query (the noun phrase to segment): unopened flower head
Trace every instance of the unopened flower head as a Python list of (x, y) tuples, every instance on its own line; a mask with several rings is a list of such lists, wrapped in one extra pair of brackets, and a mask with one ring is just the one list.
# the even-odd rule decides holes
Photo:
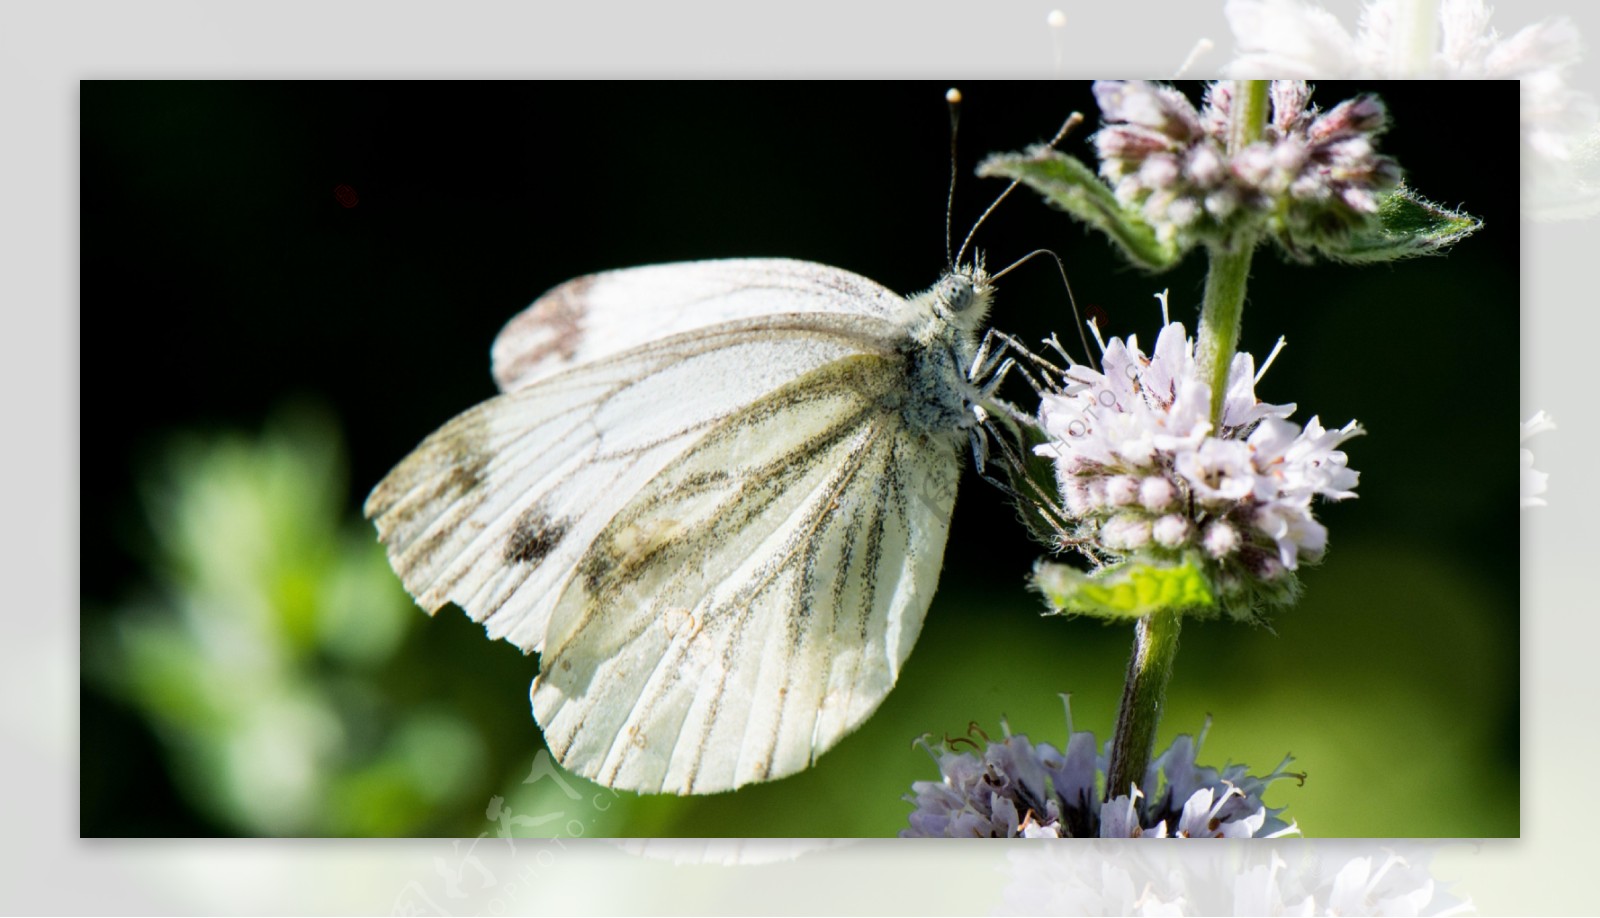
[[(1547, 503), (1541, 495), (1547, 490), (1548, 474), (1533, 469), (1534, 455), (1529, 449), (1523, 447), (1520, 451), (1521, 469), (1521, 492), (1520, 507), (1524, 509), (1534, 506), (1542, 506)], [(1521, 440), (1525, 443), (1532, 435), (1555, 428), (1555, 423), (1541, 410), (1527, 421), (1521, 423)]]
[[(941, 771), (941, 781), (915, 781), (909, 801), (916, 807), (900, 837), (1076, 837), (1080, 838), (1269, 837), (1293, 833), (1298, 829), (1279, 818), (1280, 808), (1267, 808), (1261, 796), (1272, 782), (1292, 775), (1285, 771), (1290, 758), (1265, 777), (1252, 776), (1245, 765), (1230, 765), (1220, 769), (1196, 765), (1201, 740), (1183, 734), (1151, 761), (1142, 784), (1108, 800), (1103, 799), (1110, 744), (1098, 749), (1093, 732), (1072, 732), (1070, 728), (1065, 752), (1047, 743), (1033, 744), (1025, 735), (1008, 733), (996, 740), (979, 733), (985, 745), (963, 738), (932, 751)], [(955, 751), (956, 742), (972, 745), (971, 751)]]
[(1376, 151), (1377, 139), (1387, 125), (1387, 110), (1374, 95), (1357, 96), (1321, 113), (1310, 101), (1311, 90), (1303, 81), (1274, 81), (1270, 90), (1271, 114), (1262, 139), (1230, 153), (1228, 147), (1229, 114), (1235, 100), (1232, 83), (1212, 83), (1199, 111), (1177, 88), (1145, 81), (1098, 81), (1093, 88), (1106, 125), (1095, 136), (1101, 171), (1125, 206), (1135, 207), (1163, 240), (1187, 247), (1199, 242), (1231, 246), (1242, 233), (1267, 232), (1291, 254), (1303, 255), (1306, 247), (1345, 236), (1375, 219), (1382, 195), (1399, 185), (1399, 164)]
[(1353, 420), (1337, 430), (1326, 430), (1315, 416), (1303, 426), (1286, 420), (1297, 406), (1268, 404), (1256, 398), (1254, 386), (1261, 376), (1250, 353), (1238, 353), (1231, 364), (1219, 430), (1210, 422), (1211, 388), (1198, 372), (1194, 343), (1181, 323), (1167, 321), (1148, 356), (1141, 350), (1136, 336), (1103, 342), (1100, 370), (1076, 363), (1065, 371), (1062, 390), (1042, 397), (1038, 421), (1050, 439), (1035, 451), (1053, 460), (1070, 542), (1100, 561), (1138, 554), (1167, 560), (1198, 559), (1227, 611), (1238, 618), (1254, 618), (1258, 605), (1292, 602), (1298, 585), (1292, 573), (1303, 563), (1320, 561), (1327, 547), (1327, 529), (1312, 516), (1312, 498), (1339, 500), (1354, 497), (1358, 476), (1338, 447), (1363, 431)]

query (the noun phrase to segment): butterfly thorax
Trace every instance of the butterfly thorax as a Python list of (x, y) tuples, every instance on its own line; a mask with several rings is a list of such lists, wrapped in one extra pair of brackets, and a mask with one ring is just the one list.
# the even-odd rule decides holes
[(907, 425), (926, 436), (960, 441), (960, 432), (977, 421), (972, 409), (976, 401), (977, 389), (967, 380), (967, 368), (971, 365), (977, 348), (977, 330), (989, 312), (993, 290), (981, 266), (947, 272), (930, 290), (907, 298), (905, 320), (909, 331), (906, 354), (907, 398), (904, 408)]

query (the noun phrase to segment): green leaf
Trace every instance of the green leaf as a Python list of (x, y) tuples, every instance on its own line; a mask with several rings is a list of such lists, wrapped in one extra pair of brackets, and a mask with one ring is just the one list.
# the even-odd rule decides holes
[(1152, 227), (1135, 212), (1124, 208), (1116, 199), (1112, 191), (1091, 169), (1076, 158), (1042, 145), (1023, 153), (993, 154), (981, 163), (977, 171), (978, 176), (1007, 178), (1020, 182), (1038, 192), (1050, 203), (1106, 234), (1136, 265), (1153, 270), (1164, 270), (1177, 264), (1183, 254), (1174, 243), (1160, 241)]
[(1369, 227), (1344, 237), (1320, 241), (1316, 247), (1328, 257), (1344, 262), (1380, 262), (1431, 254), (1441, 254), (1452, 245), (1481, 228), (1482, 221), (1468, 214), (1449, 210), (1418, 196), (1403, 186), (1381, 200), (1376, 222)]
[(1040, 562), (1033, 573), (1033, 584), (1045, 597), (1054, 613), (1078, 614), (1111, 620), (1139, 618), (1160, 610), (1194, 611), (1212, 609), (1216, 603), (1209, 581), (1197, 564), (1189, 560), (1177, 563), (1163, 563), (1148, 559), (1133, 559), (1108, 566), (1088, 575), (1064, 564)]

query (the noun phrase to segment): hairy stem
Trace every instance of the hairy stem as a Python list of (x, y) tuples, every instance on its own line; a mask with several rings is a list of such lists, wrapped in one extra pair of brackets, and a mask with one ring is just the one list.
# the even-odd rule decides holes
[(1147, 793), (1154, 789), (1144, 787), (1144, 775), (1154, 748), (1156, 732), (1175, 658), (1183, 613), (1176, 610), (1165, 610), (1143, 617), (1137, 622), (1134, 645), (1112, 747), (1105, 791), (1106, 801), (1128, 793), (1130, 785), (1137, 784)]
[(1236, 252), (1212, 251), (1199, 324), (1196, 356), (1201, 377), (1209, 383), (1211, 390), (1210, 410), (1214, 431), (1220, 430), (1230, 368), (1239, 340), (1242, 311), (1255, 241), (1249, 240)]
[(1262, 138), (1269, 111), (1270, 80), (1245, 80), (1235, 82), (1233, 98), (1230, 108), (1227, 148), (1229, 156), (1235, 155), (1249, 145)]
[[(1220, 430), (1229, 370), (1239, 340), (1240, 322), (1252, 257), (1257, 240), (1250, 235), (1232, 241), (1231, 247), (1212, 247), (1198, 331), (1197, 356), (1201, 376), (1209, 382), (1211, 389), (1211, 412), (1214, 429)], [(1233, 155), (1261, 138), (1268, 114), (1270, 81), (1253, 80), (1236, 82), (1228, 133), (1228, 153)]]

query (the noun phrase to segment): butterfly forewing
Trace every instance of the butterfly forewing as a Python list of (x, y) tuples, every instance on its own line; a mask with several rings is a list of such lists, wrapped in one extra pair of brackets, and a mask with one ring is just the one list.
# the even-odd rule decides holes
[(733, 322), (785, 315), (827, 313), (893, 320), (905, 301), (882, 285), (854, 273), (814, 263), (785, 259), (731, 259), (656, 265), (600, 273), (570, 280), (543, 295), (504, 326), (492, 346), (493, 374), (502, 391), (512, 391), (570, 368), (590, 363), (672, 336)]
[(672, 460), (745, 405), (817, 367), (868, 350), (883, 351), (892, 339), (893, 327), (871, 318), (813, 315), (785, 323), (730, 323), (714, 330), (677, 336), (562, 374), (537, 386), (494, 398), (457, 417), (427, 440), (375, 488), (366, 506), (406, 587), (430, 613), (453, 601), (490, 630), (528, 650), (540, 649), (550, 610), (587, 546), (616, 511)]

